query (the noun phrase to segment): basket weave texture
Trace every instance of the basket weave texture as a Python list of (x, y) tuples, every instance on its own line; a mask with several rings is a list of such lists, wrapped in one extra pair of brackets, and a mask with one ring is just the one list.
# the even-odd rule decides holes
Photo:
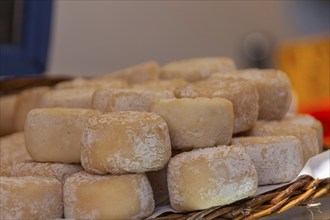
[(154, 219), (161, 220), (185, 220), (183, 219), (192, 220), (209, 220), (222, 218), (225, 219), (233, 219), (237, 220), (244, 219), (256, 219), (281, 213), (293, 207), (300, 206), (308, 207), (313, 206), (313, 201), (321, 197), (330, 196), (330, 178), (322, 180), (316, 179), (315, 180), (310, 177), (305, 177), (295, 182), (280, 188), (254, 197), (238, 201), (229, 205), (209, 208), (204, 210), (186, 213), (180, 213), (170, 214), (166, 213)]

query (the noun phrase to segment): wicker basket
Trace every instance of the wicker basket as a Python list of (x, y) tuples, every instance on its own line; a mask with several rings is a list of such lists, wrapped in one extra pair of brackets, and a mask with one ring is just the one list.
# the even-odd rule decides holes
[(229, 205), (209, 208), (209, 209), (181, 214), (173, 213), (166, 213), (154, 219), (161, 220), (185, 220), (183, 219), (192, 220), (209, 220), (222, 218), (225, 219), (233, 219), (237, 220), (244, 219), (256, 219), (281, 213), (291, 208), (298, 206), (313, 207), (313, 201), (319, 198), (330, 196), (329, 192), (330, 188), (330, 178), (321, 181), (317, 179), (315, 180), (309, 177), (306, 177), (295, 182), (275, 190), (250, 198), (235, 202)]
[[(291, 208), (298, 206), (303, 206), (308, 207), (313, 206), (313, 201), (319, 198), (330, 196), (330, 178), (321, 181), (317, 179), (315, 180), (309, 177), (306, 177), (295, 182), (275, 190), (257, 196), (238, 201), (229, 205), (224, 206), (214, 207), (204, 210), (186, 213), (165, 213), (154, 219), (161, 220), (181, 220), (185, 219), (194, 220), (200, 219), (207, 220), (223, 218), (224, 219), (256, 219), (281, 213)], [(39, 76), (37, 77), (13, 78), (0, 80), (0, 96), (19, 92), (21, 90), (37, 86), (52, 86), (59, 82), (70, 79), (67, 77), (60, 77), (52, 78)], [(324, 149), (329, 149), (329, 146), (324, 146)]]

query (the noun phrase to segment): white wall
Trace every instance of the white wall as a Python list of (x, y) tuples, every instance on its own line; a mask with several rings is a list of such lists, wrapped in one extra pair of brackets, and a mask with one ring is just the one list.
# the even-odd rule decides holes
[(244, 61), (242, 57), (242, 40), (250, 33), (256, 31), (266, 32), (276, 43), (289, 37), (291, 33), (290, 24), (285, 17), (287, 4), (283, 1), (158, 1), (56, 1), (54, 7), (53, 26), (48, 66), (48, 74), (90, 75), (106, 73), (124, 67), (139, 63), (148, 60), (157, 60), (162, 64), (172, 60), (184, 58), (206, 56), (226, 56), (234, 58), (239, 66), (244, 66)]

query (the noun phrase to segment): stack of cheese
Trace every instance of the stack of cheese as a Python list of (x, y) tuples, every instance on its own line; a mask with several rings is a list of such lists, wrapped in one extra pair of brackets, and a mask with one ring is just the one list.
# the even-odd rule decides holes
[(291, 100), (290, 82), (283, 72), (275, 70), (236, 70), (233, 61), (227, 58), (201, 58), (173, 62), (161, 67), (155, 62), (149, 62), (92, 79), (79, 78), (57, 84), (54, 88), (43, 87), (26, 90), (18, 95), (1, 97), (1, 120), (1, 134), (24, 130), (25, 131), (1, 138), (1, 175), (0, 179), (1, 199), (0, 210), (1, 218), (57, 218), (100, 219), (139, 219), (147, 217), (153, 212), (155, 206), (170, 203), (173, 208), (179, 211), (192, 211), (230, 203), (253, 195), (259, 185), (288, 182), (296, 176), (309, 158), (319, 153), (322, 145), (322, 125), (311, 116), (287, 114)]

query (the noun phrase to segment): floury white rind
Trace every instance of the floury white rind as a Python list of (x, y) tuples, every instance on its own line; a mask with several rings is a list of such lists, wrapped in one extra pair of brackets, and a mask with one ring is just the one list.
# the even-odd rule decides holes
[(57, 179), (34, 177), (29, 176), (27, 177), (0, 177), (0, 196), (1, 200), (0, 207), (0, 219), (47, 219), (62, 218), (63, 214), (63, 208), (62, 185)]
[(297, 137), (291, 136), (265, 136), (263, 137), (241, 137), (233, 138), (231, 142), (234, 145), (241, 145), (246, 151), (250, 157), (257, 171), (258, 177), (258, 181), (259, 185), (277, 184), (282, 183), (288, 182), (294, 179), (300, 172), (304, 165), (304, 160), (303, 156), (301, 143)]
[(164, 167), (167, 163), (171, 155), (171, 146), (168, 128), (164, 120), (159, 116), (153, 113), (127, 111), (129, 112), (114, 112), (96, 116), (88, 120), (82, 136), (82, 141), (81, 161), (82, 165), (86, 171), (97, 174), (105, 174), (110, 173), (114, 174), (135, 173), (140, 173), (158, 170)]
[(72, 176), (67, 179), (64, 185), (64, 206), (65, 218), (86, 219), (141, 219), (150, 215), (154, 209), (154, 202), (152, 189), (145, 174), (130, 174), (117, 176), (111, 175), (94, 175), (83, 171)]
[(308, 126), (304, 126), (300, 124), (295, 124), (290, 122), (280, 121), (267, 121), (259, 120), (256, 124), (252, 129), (245, 133), (246, 136), (288, 136), (288, 135), (297, 137), (300, 141), (302, 146), (302, 150), (304, 159), (304, 163), (308, 161), (308, 159), (316, 155), (320, 152), (320, 149), (318, 141), (318, 135), (315, 129)]
[(168, 167), (168, 185), (171, 207), (178, 211), (191, 211), (198, 210), (220, 205), (225, 205), (254, 194), (257, 190), (258, 180), (256, 171), (249, 156), (241, 146), (220, 146), (218, 147), (200, 149), (182, 153), (177, 155), (170, 160)]
[(40, 162), (79, 163), (80, 163), (81, 140), (82, 132), (88, 118), (101, 113), (99, 111), (95, 110), (72, 108), (42, 108), (40, 109), (33, 109), (28, 114), (25, 127), (25, 138), (27, 151), (34, 160)]
[(232, 103), (226, 99), (218, 98), (183, 98), (181, 99), (164, 99), (156, 100), (151, 106), (151, 111), (163, 117), (169, 128), (171, 139), (173, 149), (186, 149), (212, 147), (218, 145), (228, 145), (231, 139), (233, 131), (234, 116)]

